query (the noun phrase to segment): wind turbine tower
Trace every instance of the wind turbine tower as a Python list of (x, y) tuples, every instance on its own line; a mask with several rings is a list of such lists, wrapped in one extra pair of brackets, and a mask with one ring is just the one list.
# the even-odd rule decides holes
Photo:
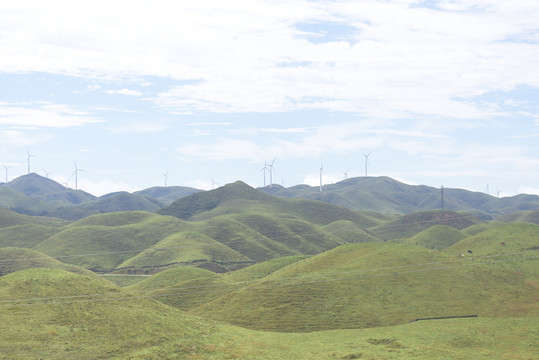
[(266, 172), (268, 169), (267, 161), (265, 159), (264, 166), (260, 171), (263, 171), (264, 173), (264, 187), (266, 187)]
[(73, 174), (71, 175), (75, 175), (75, 190), (78, 190), (78, 173), (79, 171), (83, 171), (83, 172), (86, 170), (79, 169), (77, 166), (76, 162), (74, 161), (75, 170)]
[(322, 192), (323, 182), (323, 165), (321, 162), (320, 173), (320, 192)]
[(275, 161), (275, 157), (272, 162), (269, 166), (270, 180), (270, 187), (272, 187), (272, 175), (275, 171), (273, 165)]
[(8, 181), (8, 169), (12, 166), (8, 166), (4, 164), (1, 165), (5, 168), (5, 183), (9, 182)]
[(164, 187), (166, 188), (167, 186), (167, 182), (169, 170), (167, 170), (166, 173), (161, 174), (164, 176)]
[(27, 152), (27, 158), (28, 170), (28, 174), (30, 174), (30, 159), (31, 157), (35, 157), (37, 155), (34, 155), (30, 154), (29, 150), (27, 149), (26, 148)]
[(45, 169), (43, 169), (44, 172), (46, 176), (47, 179), (48, 177), (48, 175), (54, 172), (50, 171), (49, 172)]
[(363, 153), (365, 157), (365, 177), (368, 177), (368, 157), (370, 156), (371, 152), (367, 153), (369, 154)]

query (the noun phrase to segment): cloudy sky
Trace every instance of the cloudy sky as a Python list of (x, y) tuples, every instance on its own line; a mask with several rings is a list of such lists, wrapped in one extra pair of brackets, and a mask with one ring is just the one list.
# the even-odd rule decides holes
[(301, 183), (318, 185), (321, 164), (325, 184), (365, 174), (365, 154), (369, 154), (368, 176), (389, 176), (410, 184), (464, 188), (502, 196), (539, 192), (539, 3), (534, 0), (388, 0), (320, 1), (316, 0), (146, 1), (17, 1), (0, 2), (0, 165), (0, 180), (11, 180), (28, 172), (28, 152), (32, 171), (74, 188), (74, 161), (83, 172), (79, 172), (78, 187), (96, 195), (121, 190), (131, 191), (161, 185), (177, 185), (207, 189), (241, 179), (253, 186), (264, 186), (264, 163), (274, 161), (273, 182), (289, 187)]

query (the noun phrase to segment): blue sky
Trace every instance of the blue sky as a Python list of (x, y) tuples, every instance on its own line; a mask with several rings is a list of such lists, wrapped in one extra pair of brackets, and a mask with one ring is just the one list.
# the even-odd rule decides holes
[(503, 196), (539, 192), (539, 4), (533, 1), (471, 0), (416, 1), (412, 0), (352, 1), (155, 1), (151, 3), (144, 1), (21, 1), (0, 3), (0, 165), (0, 179), (5, 180), (5, 166), (10, 180), (27, 173), (29, 150), (31, 170), (74, 188), (74, 161), (80, 169), (78, 187), (96, 195), (122, 190), (132, 191), (165, 184), (163, 174), (168, 172), (167, 184), (209, 189), (240, 179), (255, 187), (264, 185), (264, 163), (274, 161), (273, 181), (286, 187), (302, 183), (318, 185), (321, 164), (325, 184), (365, 174), (365, 153), (370, 153), (368, 171), (370, 176), (389, 176), (410, 184), (463, 188)]

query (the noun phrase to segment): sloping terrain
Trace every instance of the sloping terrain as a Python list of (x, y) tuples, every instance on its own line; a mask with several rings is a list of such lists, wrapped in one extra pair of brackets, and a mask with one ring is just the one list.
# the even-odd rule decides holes
[(435, 250), (442, 250), (467, 237), (467, 235), (452, 227), (444, 225), (434, 225), (410, 238), (404, 239), (398, 239), (395, 241), (409, 244), (413, 244)]
[[(275, 272), (254, 283), (243, 286), (191, 311), (195, 314), (249, 328), (263, 330), (298, 332), (332, 329), (377, 327), (407, 323), (417, 318), (471, 315), (504, 317), (509, 316), (539, 316), (539, 306), (537, 288), (515, 272), (503, 269), (493, 269), (483, 264), (415, 246), (386, 243), (363, 243), (342, 246), (319, 255), (294, 263)], [(218, 291), (222, 289), (213, 287), (210, 291)]]
[(0, 276), (2, 276), (19, 271), (34, 268), (43, 268), (60, 269), (82, 275), (93, 277), (98, 277), (97, 275), (86, 269), (75, 265), (66, 264), (44, 254), (30, 249), (11, 247), (0, 248)]
[(536, 318), (486, 318), (421, 321), (393, 327), (292, 334), (259, 332), (207, 321), (146, 298), (123, 292), (109, 283), (56, 269), (31, 269), (0, 277), (0, 351), (6, 359), (124, 359), (142, 360), (183, 359), (395, 359), (467, 359), (476, 358), (533, 359), (537, 351), (536, 334), (538, 329)]
[(459, 213), (447, 210), (435, 210), (433, 211), (422, 211), (415, 213), (404, 215), (395, 220), (379, 226), (369, 229), (369, 233), (382, 240), (387, 241), (399, 238), (406, 238), (411, 237), (435, 225), (442, 225), (449, 226), (458, 230), (462, 230), (473, 225), (484, 222), (472, 215), (468, 214)]
[[(291, 198), (300, 198), (318, 200), (356, 210), (369, 210), (387, 214), (404, 214), (426, 210), (442, 209), (441, 189), (422, 185), (418, 186), (405, 184), (388, 177), (357, 177), (347, 179), (334, 184), (324, 186), (321, 193), (318, 187), (313, 187), (306, 185), (300, 185), (288, 188), (277, 186), (260, 188), (260, 190), (276, 196)], [(535, 210), (539, 208), (539, 196), (533, 195), (519, 195), (511, 197), (499, 198), (483, 193), (458, 189), (444, 188), (444, 201), (443, 208), (455, 211), (466, 211), (485, 219), (524, 210)]]
[(157, 200), (167, 205), (180, 198), (202, 191), (202, 190), (197, 189), (189, 187), (177, 186), (171, 186), (163, 187), (157, 186), (134, 192), (134, 194), (137, 194), (149, 197)]
[(447, 254), (463, 254), (469, 257), (483, 257), (482, 261), (497, 268), (508, 268), (529, 275), (535, 275), (539, 274), (539, 225), (531, 223), (518, 223), (516, 224), (494, 224), (487, 229), (472, 236), (466, 238), (458, 242), (444, 250)]
[[(81, 220), (81, 223), (75, 223), (65, 228), (34, 247), (37, 250), (68, 263), (79, 265), (94, 271), (110, 271), (127, 259), (143, 251), (170, 235), (184, 229), (183, 222), (175, 218), (151, 214), (147, 217), (145, 213), (132, 212), (122, 212), (110, 214), (96, 215), (96, 219), (90, 218)], [(115, 226), (111, 225), (110, 215), (121, 225)], [(108, 225), (100, 225), (99, 220), (103, 221)], [(134, 216), (136, 220), (133, 222), (129, 219)], [(142, 216), (146, 218), (142, 221), (138, 221)]]

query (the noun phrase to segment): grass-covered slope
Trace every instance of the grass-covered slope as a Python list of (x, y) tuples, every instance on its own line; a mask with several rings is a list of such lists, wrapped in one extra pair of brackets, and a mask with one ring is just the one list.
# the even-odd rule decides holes
[(422, 211), (401, 216), (397, 219), (373, 228), (369, 228), (369, 232), (378, 238), (386, 241), (401, 238), (409, 238), (435, 225), (445, 225), (460, 230), (482, 222), (481, 220), (474, 216), (469, 214), (463, 214), (447, 210), (435, 210), (431, 211)]
[[(347, 179), (324, 187), (322, 192), (316, 187), (301, 185), (288, 188), (277, 186), (261, 188), (264, 192), (280, 197), (310, 199), (322, 201), (348, 208), (358, 210), (368, 210), (386, 214), (404, 214), (421, 211), (438, 209), (442, 207), (440, 189), (421, 185), (409, 185), (387, 177), (358, 177)], [(539, 208), (539, 196), (523, 194), (511, 197), (499, 198), (483, 193), (457, 189), (445, 188), (444, 193), (444, 208), (456, 211), (464, 211), (476, 214), (482, 218), (490, 218), (525, 210), (534, 210)]]
[[(37, 245), (34, 249), (40, 251), (65, 262), (82, 266), (95, 271), (110, 271), (127, 259), (147, 249), (166, 237), (185, 228), (184, 223), (176, 218), (156, 215), (147, 216), (143, 213), (122, 212), (112, 214), (96, 215), (96, 219), (90, 218), (80, 223), (69, 226)], [(112, 227), (109, 216), (115, 218), (120, 225)], [(146, 216), (145, 220), (133, 222), (130, 218), (134, 216), (137, 220)], [(103, 222), (108, 225), (93, 225), (92, 222), (97, 223)]]
[(509, 268), (523, 273), (527, 275), (539, 275), (539, 225), (528, 223), (518, 223), (516, 224), (494, 224), (487, 229), (472, 236), (466, 238), (445, 249), (445, 252), (449, 254), (463, 254), (469, 257), (484, 257), (483, 261), (498, 268)]
[(184, 265), (184, 266), (207, 267), (217, 272), (222, 272), (238, 266), (241, 264), (251, 264), (253, 260), (224, 245), (213, 239), (198, 232), (188, 231), (183, 231), (168, 236), (151, 247), (144, 251), (130, 258), (116, 267), (117, 272), (127, 269), (144, 269), (150, 271), (154, 271), (173, 266)]
[(507, 319), (485, 318), (425, 321), (392, 327), (355, 330), (344, 330), (298, 334), (259, 332), (207, 321), (149, 299), (125, 293), (105, 282), (59, 270), (35, 269), (14, 273), (0, 278), (0, 352), (5, 359), (129, 359), (135, 360), (192, 359), (450, 359), (490, 358), (507, 359), (532, 359), (537, 352), (536, 336), (538, 329), (536, 318), (515, 318)]
[(395, 240), (399, 242), (418, 245), (429, 249), (442, 250), (467, 237), (467, 235), (452, 227), (444, 225), (435, 225), (417, 234), (410, 238)]
[(507, 223), (520, 222), (518, 223), (527, 222), (533, 223), (539, 225), (539, 210), (531, 210), (527, 211), (521, 211), (496, 218), (496, 221), (501, 222)]
[(197, 189), (189, 187), (177, 186), (171, 186), (163, 187), (157, 186), (146, 189), (139, 191), (133, 193), (138, 194), (150, 197), (160, 201), (168, 205), (174, 201), (180, 198), (202, 191), (202, 190)]
[(205, 220), (222, 215), (243, 213), (253, 215), (251, 214), (269, 215), (302, 220), (321, 225), (326, 225), (339, 220), (349, 220), (362, 227), (374, 226), (378, 224), (370, 218), (342, 207), (337, 206), (318, 201), (295, 199), (285, 199), (269, 195), (253, 188), (239, 181), (210, 191), (198, 193), (179, 199), (157, 213), (175, 216), (181, 219), (195, 221)]
[(30, 249), (11, 247), (0, 248), (0, 276), (2, 276), (19, 271), (34, 268), (43, 268), (60, 269), (75, 273), (92, 277), (97, 277), (97, 275), (86, 269), (75, 265), (66, 264), (44, 254)]
[(460, 259), (416, 246), (388, 243), (363, 243), (346, 245), (298, 262), (277, 271), (255, 283), (249, 284), (191, 311), (196, 314), (254, 329), (280, 331), (310, 331), (330, 329), (378, 327), (405, 323), (418, 318), (477, 314), (481, 316), (539, 316), (536, 287), (517, 273), (502, 269), (494, 269), (469, 259)]

